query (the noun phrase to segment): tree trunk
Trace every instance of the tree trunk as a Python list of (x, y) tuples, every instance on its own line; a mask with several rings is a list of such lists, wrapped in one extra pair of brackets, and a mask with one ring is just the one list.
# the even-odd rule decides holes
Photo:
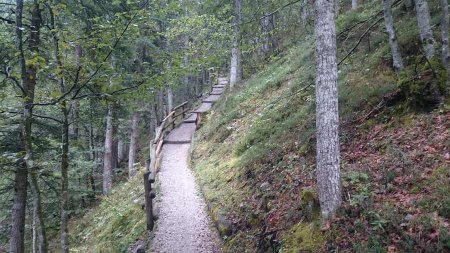
[(113, 121), (114, 107), (111, 101), (110, 103), (109, 101), (106, 122), (106, 127), (104, 147), (103, 173), (103, 194), (108, 195), (112, 187), (113, 175)]
[(391, 7), (391, 0), (383, 0), (384, 19), (385, 21), (386, 30), (388, 34), (389, 39), (389, 43), (391, 51), (393, 62), (394, 71), (398, 74), (403, 68), (403, 63), (397, 39), (397, 37), (395, 29), (394, 24)]
[(161, 123), (166, 114), (165, 113), (166, 110), (164, 104), (164, 94), (163, 89), (159, 89), (157, 93), (157, 101), (156, 105), (157, 119), (158, 125)]
[(419, 29), (420, 37), (426, 58), (430, 59), (434, 56), (435, 52), (435, 42), (432, 31), (431, 26), (431, 21), (429, 9), (428, 4), (426, 0), (415, 0), (417, 21)]
[(155, 136), (155, 131), (157, 127), (158, 123), (157, 118), (155, 104), (153, 103), (151, 104), (150, 105), (150, 124), (149, 128), (150, 132), (149, 136), (150, 138), (150, 144)]
[[(21, 86), (23, 90), (23, 109), (21, 131), (21, 140), (24, 152), (23, 162), (20, 167), (16, 169), (14, 182), (15, 190), (12, 211), (12, 222), (10, 244), (10, 253), (24, 253), (24, 248), (25, 220), (26, 210), (27, 191), (28, 179), (28, 172), (35, 171), (33, 159), (32, 132), (32, 113), (36, 80), (37, 66), (31, 64), (28, 69), (25, 62), (25, 55), (23, 47), (23, 26), (22, 22), (23, 12), (23, 0), (17, 0), (15, 13), (16, 17), (16, 46), (21, 75)], [(40, 8), (38, 2), (35, 1), (32, 8), (29, 41), (29, 48), (31, 52), (37, 54), (40, 41), (40, 27), (41, 23), (40, 16)], [(41, 219), (41, 227), (44, 232), (40, 238), (43, 243), (41, 249), (46, 250), (45, 225)]]
[[(61, 233), (60, 243), (61, 248), (61, 252), (65, 253), (69, 253), (68, 217), (69, 207), (68, 177), (69, 161), (69, 135), (71, 135), (74, 140), (78, 139), (78, 123), (76, 123), (78, 116), (78, 101), (71, 101), (71, 105), (69, 108), (67, 100), (63, 100), (60, 105), (61, 111), (63, 118), (61, 133), (61, 165), (61, 219), (60, 223)], [(50, 5), (48, 5), (50, 16), (50, 24), (52, 28), (51, 35), (52, 33), (53, 51), (54, 57), (57, 63), (58, 67), (62, 69), (63, 67), (59, 45), (59, 40), (56, 32), (55, 17), (52, 9)], [(59, 78), (60, 89), (61, 93), (66, 93), (64, 77)], [(80, 62), (81, 53), (77, 49), (75, 52), (76, 62), (79, 67)], [(69, 114), (73, 123), (71, 129), (69, 122)]]
[(91, 120), (89, 124), (89, 145), (90, 153), (89, 151), (90, 159), (91, 163), (92, 161), (92, 166), (91, 171), (89, 177), (92, 192), (90, 195), (91, 201), (94, 202), (95, 200), (96, 193), (96, 189), (94, 175), (97, 165), (96, 163), (95, 146), (94, 131), (92, 122), (93, 118), (92, 111), (92, 100), (90, 100), (91, 105), (90, 112), (90, 118)]
[(37, 240), (38, 235), (38, 231), (37, 225), (38, 221), (38, 214), (36, 206), (33, 206), (33, 210), (32, 225), (32, 253), (38, 253), (38, 238)]
[(128, 164), (129, 178), (133, 178), (136, 174), (136, 170), (134, 165), (136, 156), (138, 138), (139, 136), (139, 114), (138, 112), (134, 112), (132, 116), (131, 123), (131, 131), (130, 140), (129, 157)]
[(117, 146), (118, 154), (118, 162), (119, 166), (124, 160), (125, 162), (125, 155), (127, 151), (127, 148), (123, 140), (121, 139), (119, 139), (118, 142), (118, 148)]
[(71, 119), (72, 123), (70, 126), (69, 130), (70, 130), (69, 134), (73, 140), (77, 140), (79, 135), (79, 123), (78, 125), (79, 111), (78, 109), (79, 105), (79, 101), (77, 100), (72, 100), (71, 103)]
[(275, 27), (275, 23), (274, 14), (265, 17), (261, 20), (261, 24), (263, 37), (263, 41), (262, 50), (265, 54), (269, 53), (273, 50), (275, 46), (273, 37), (271, 33), (272, 33)]
[(352, 10), (356, 10), (358, 7), (358, 1), (356, 0), (352, 0)]
[[(113, 178), (116, 171), (116, 170), (118, 166), (118, 141), (116, 137), (117, 137), (118, 126), (115, 123), (113, 119), (113, 135), (112, 154), (112, 162), (113, 168), (112, 166)], [(114, 114), (113, 117), (114, 119)]]
[(301, 17), (303, 26), (306, 27), (308, 23), (309, 13), (309, 11), (308, 0), (303, 0), (301, 11)]
[(234, 30), (232, 46), (231, 54), (230, 75), (230, 88), (233, 88), (235, 84), (239, 83), (242, 78), (241, 61), (240, 38), (240, 33), (241, 11), (241, 0), (235, 0), (234, 2), (235, 14), (233, 26)]
[(69, 158), (69, 122), (68, 120), (69, 114), (66, 102), (63, 102), (61, 109), (64, 117), (63, 121), (62, 132), (62, 144), (61, 167), (61, 225), (61, 252), (65, 253), (69, 253), (69, 234), (68, 230), (69, 212), (69, 199), (68, 180)]
[(340, 0), (333, 0), (335, 1), (334, 3), (334, 7), (335, 17), (337, 18), (340, 12)]
[(450, 61), (449, 46), (449, 37), (448, 33), (449, 27), (449, 17), (448, 4), (448, 0), (441, 0), (442, 16), (441, 27), (442, 47), (442, 61), (448, 72), (450, 77), (450, 67), (449, 63)]
[(37, 179), (36, 170), (34, 170), (31, 174), (30, 172), (30, 177), (31, 187), (33, 195), (33, 206), (36, 210), (36, 221), (37, 235), (39, 252), (44, 253), (48, 251), (47, 241), (45, 228), (45, 224), (43, 219), (43, 215), (41, 205), (41, 197)]
[(167, 101), (167, 111), (166, 111), (168, 115), (172, 110), (173, 108), (173, 93), (171, 87), (168, 85), (166, 85)]
[(331, 218), (339, 207), (341, 203), (340, 157), (338, 128), (339, 124), (338, 101), (338, 90), (337, 83), (338, 79), (336, 53), (336, 35), (334, 7), (333, 1), (321, 0), (316, 0), (315, 4), (316, 12), (315, 30), (316, 42), (316, 124), (317, 152), (316, 157), (317, 169), (316, 170), (322, 219), (327, 219)]

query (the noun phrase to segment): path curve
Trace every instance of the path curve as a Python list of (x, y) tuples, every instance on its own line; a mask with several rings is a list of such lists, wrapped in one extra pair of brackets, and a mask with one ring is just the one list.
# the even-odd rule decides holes
[[(195, 178), (188, 166), (188, 159), (190, 144), (165, 144), (163, 148), (161, 168), (158, 177), (160, 184), (160, 189), (161, 199), (159, 203), (160, 209), (160, 213), (152, 243), (152, 252), (159, 253), (211, 253), (221, 252), (220, 247), (220, 239), (217, 231), (213, 226), (207, 212), (205, 202), (196, 184)], [(173, 141), (190, 141), (196, 129), (195, 123), (183, 123), (167, 136), (166, 140)], [(210, 109), (212, 105), (211, 101), (216, 101), (221, 97), (217, 95), (210, 95), (196, 111), (206, 111)], [(213, 88), (214, 94), (223, 92), (223, 88)], [(221, 78), (218, 85), (226, 85), (226, 79)], [(191, 121), (196, 119), (196, 114), (192, 114), (187, 120)]]

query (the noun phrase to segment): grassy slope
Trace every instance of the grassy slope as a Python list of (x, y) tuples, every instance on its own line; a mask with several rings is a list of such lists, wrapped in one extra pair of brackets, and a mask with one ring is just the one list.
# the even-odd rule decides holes
[[(87, 252), (106, 253), (127, 252), (128, 247), (139, 239), (146, 240), (149, 236), (146, 231), (146, 223), (145, 214), (141, 207), (144, 191), (142, 181), (142, 175), (140, 174), (133, 179), (116, 186), (108, 197), (104, 197), (100, 204), (87, 213), (82, 217), (72, 219), (69, 225), (71, 252), (76, 252), (89, 253)], [(54, 239), (52, 247), (55, 252), (58, 251), (58, 241)]]
[[(329, 229), (323, 232), (319, 229), (314, 169), (314, 106), (313, 87), (309, 87), (314, 81), (313, 37), (306, 36), (260, 72), (248, 78), (243, 85), (227, 95), (206, 118), (204, 125), (196, 137), (196, 145), (193, 155), (194, 170), (203, 189), (214, 218), (223, 215), (233, 222), (233, 235), (224, 237), (226, 252), (254, 252), (257, 248), (263, 252), (277, 251), (294, 252), (301, 250), (316, 252), (338, 249), (342, 251), (380, 252), (397, 249), (401, 251), (422, 250), (437, 251), (449, 248), (448, 224), (450, 203), (449, 193), (449, 141), (450, 113), (448, 103), (430, 113), (410, 113), (402, 104), (384, 108), (382, 112), (368, 118), (363, 117), (387, 94), (396, 90), (396, 78), (390, 67), (389, 50), (386, 36), (379, 27), (372, 32), (370, 50), (365, 39), (355, 54), (340, 67), (340, 95), (342, 162), (345, 201), (342, 211)], [(402, 18), (396, 23), (402, 50), (413, 57), (418, 36), (414, 15), (402, 14)], [(338, 26), (339, 31), (380, 11), (380, 3), (374, 2), (360, 8), (365, 11), (349, 12), (339, 17)], [(358, 39), (364, 27), (355, 33), (341, 37), (338, 46), (343, 51), (350, 49)]]

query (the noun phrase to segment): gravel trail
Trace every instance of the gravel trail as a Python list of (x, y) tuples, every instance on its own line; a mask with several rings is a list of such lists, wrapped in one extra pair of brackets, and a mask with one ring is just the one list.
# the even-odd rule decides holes
[[(206, 205), (204, 200), (196, 185), (195, 178), (188, 166), (188, 159), (190, 144), (165, 144), (163, 147), (163, 156), (160, 171), (157, 178), (160, 182), (160, 188), (161, 200), (159, 204), (160, 208), (160, 216), (158, 220), (152, 243), (152, 252), (159, 253), (220, 253), (220, 239), (217, 230), (214, 228), (206, 210)], [(167, 140), (172, 141), (182, 141), (191, 140), (195, 130), (195, 124), (189, 123), (183, 123), (168, 135)], [(204, 103), (195, 111), (208, 111), (211, 107), (211, 103)], [(218, 96), (211, 96), (206, 99), (218, 100)], [(190, 116), (190, 118), (195, 118), (195, 116)], [(222, 84), (225, 82), (221, 80)]]

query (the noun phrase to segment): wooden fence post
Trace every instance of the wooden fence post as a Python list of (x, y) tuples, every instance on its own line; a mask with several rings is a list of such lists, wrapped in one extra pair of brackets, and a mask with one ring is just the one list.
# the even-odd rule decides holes
[(151, 184), (149, 180), (149, 178), (150, 172), (146, 172), (145, 174), (144, 172), (144, 178), (145, 198), (145, 206), (147, 221), (147, 230), (152, 231), (154, 226), (153, 211), (152, 199), (150, 195), (151, 191)]

